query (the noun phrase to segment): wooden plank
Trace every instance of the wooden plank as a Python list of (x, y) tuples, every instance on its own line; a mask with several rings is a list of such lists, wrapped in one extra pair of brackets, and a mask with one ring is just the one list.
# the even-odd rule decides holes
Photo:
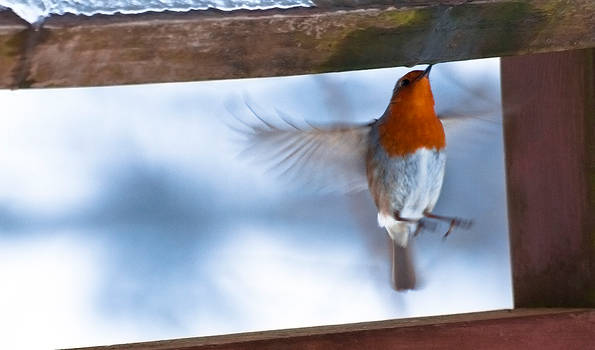
[(420, 318), (395, 320), (333, 326), (317, 327), (216, 336), (96, 347), (86, 349), (105, 350), (145, 349), (160, 350), (176, 349), (195, 350), (211, 349), (224, 350), (255, 349), (263, 350), (270, 349), (308, 349), (312, 350), (355, 349), (538, 349), (586, 349), (595, 344), (595, 309), (520, 309)]
[(24, 47), (27, 41), (28, 32), (26, 24), (9, 11), (0, 11), (0, 87), (9, 87), (13, 85), (15, 80), (17, 82), (20, 78), (16, 76), (21, 69)]
[(174, 13), (79, 17), (70, 15), (50, 17), (39, 31), (28, 29), (26, 34), (0, 34), (0, 44), (10, 40), (12, 47), (24, 48), (19, 54), (23, 63), (11, 83), (6, 83), (6, 72), (1, 79), (3, 88), (85, 86), (275, 76), (397, 66), (580, 48), (595, 47), (595, 3), (591, 0), (530, 0), (404, 1), (395, 7), (382, 0), (320, 2), (319, 8), (297, 8), (282, 10), (224, 12), (215, 10)]
[(504, 58), (501, 62), (502, 86), (510, 239), (515, 307), (595, 307), (595, 128), (594, 49), (587, 50)]

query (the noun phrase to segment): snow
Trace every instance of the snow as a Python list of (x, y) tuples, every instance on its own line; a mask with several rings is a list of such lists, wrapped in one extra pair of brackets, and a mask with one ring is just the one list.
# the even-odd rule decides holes
[(142, 0), (119, 0), (115, 1), (109, 0), (0, 0), (0, 5), (13, 10), (16, 14), (28, 22), (34, 24), (41, 22), (50, 15), (60, 15), (68, 13), (77, 15), (112, 14), (116, 13), (133, 14), (151, 11), (178, 11), (183, 12), (193, 10), (204, 10), (210, 8), (214, 8), (222, 10), (253, 9), (286, 8), (302, 6), (306, 7), (314, 4), (309, 0)]
[[(447, 130), (448, 156), (444, 188), (434, 213), (474, 219), (472, 230), (456, 230), (443, 242), (444, 224), (413, 239), (421, 285), (417, 291), (397, 294), (390, 286), (390, 247), (385, 231), (376, 224), (376, 210), (369, 194), (319, 194), (305, 187), (291, 188), (257, 163), (238, 157), (243, 146), (229, 126), (235, 121), (228, 109), (247, 119), (252, 117), (243, 102), (243, 96), (274, 118), (276, 109), (320, 124), (333, 121), (365, 122), (379, 116), (385, 109), (396, 80), (410, 68), (393, 68), (376, 70), (278, 78), (68, 89), (0, 90), (3, 111), (0, 132), (0, 279), (0, 349), (64, 348), (250, 331), (512, 308), (512, 298), (501, 121), (498, 116), (490, 122), (474, 118), (462, 120), (457, 128)], [(439, 109), (453, 104), (464, 110), (472, 109), (462, 87), (481, 84), (499, 104), (498, 59), (435, 65), (430, 78)]]

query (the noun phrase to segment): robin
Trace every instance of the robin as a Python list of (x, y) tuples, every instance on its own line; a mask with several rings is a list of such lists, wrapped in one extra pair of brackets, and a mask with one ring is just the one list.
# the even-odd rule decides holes
[(457, 226), (469, 227), (470, 221), (436, 215), (432, 211), (439, 197), (443, 181), (446, 158), (446, 140), (443, 126), (434, 109), (434, 100), (429, 80), (432, 64), (424, 70), (415, 70), (406, 74), (397, 81), (387, 108), (381, 117), (366, 125), (339, 125), (323, 128), (316, 127), (300, 128), (281, 115), (289, 127), (279, 127), (264, 120), (248, 105), (254, 115), (261, 121), (263, 125), (251, 126), (248, 150), (275, 154), (281, 157), (278, 165), (286, 166), (286, 174), (291, 170), (303, 177), (310, 177), (312, 181), (324, 176), (334, 186), (341, 186), (345, 192), (368, 187), (378, 211), (378, 224), (386, 230), (392, 241), (393, 249), (392, 279), (394, 288), (400, 291), (416, 288), (416, 276), (412, 261), (410, 237), (417, 234), (424, 226), (424, 218), (448, 221), (450, 225), (445, 237)]

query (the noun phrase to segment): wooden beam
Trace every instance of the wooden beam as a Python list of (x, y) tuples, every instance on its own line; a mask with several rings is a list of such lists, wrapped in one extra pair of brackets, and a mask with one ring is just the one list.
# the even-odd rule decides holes
[(525, 310), (506, 310), (455, 315), (383, 321), (354, 324), (259, 332), (161, 341), (86, 348), (90, 350), (127, 350), (136, 349), (167, 350), (174, 349), (197, 350), (210, 349), (225, 350), (256, 349), (260, 350), (275, 349), (291, 350), (296, 349), (324, 350), (345, 349), (535, 349), (587, 349), (595, 343), (595, 310), (582, 310), (529, 309)]
[(21, 59), (25, 57), (24, 51), (20, 44), (26, 42), (27, 32), (26, 27), (24, 23), (9, 11), (0, 11), (0, 87), (13, 87), (16, 81), (19, 80), (18, 73), (20, 71)]
[(503, 58), (501, 64), (505, 146), (507, 177), (509, 222), (515, 307), (595, 307), (595, 299), (595, 68), (594, 63), (595, 49)]
[(18, 29), (4, 16), (0, 17), (0, 59), (10, 62), (0, 70), (0, 88), (87, 86), (272, 76), (314, 73), (407, 65), (539, 52), (595, 47), (595, 3), (591, 0), (539, 0), (399, 1), (396, 6), (385, 0), (319, 1), (320, 7), (257, 11), (192, 11), (188, 13), (153, 13), (137, 15), (93, 16), (89, 17), (68, 15), (50, 17), (38, 31), (21, 23)]

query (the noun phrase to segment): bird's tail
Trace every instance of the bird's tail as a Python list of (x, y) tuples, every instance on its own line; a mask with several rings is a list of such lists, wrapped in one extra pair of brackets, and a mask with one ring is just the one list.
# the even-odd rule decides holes
[(417, 227), (417, 223), (408, 222), (395, 220), (392, 216), (387, 215), (383, 215), (379, 213), (378, 218), (379, 225), (385, 228), (391, 239), (393, 248), (392, 280), (394, 288), (399, 291), (414, 289), (416, 285), (416, 276), (413, 261), (412, 250), (411, 245), (413, 241), (409, 239), (410, 233), (414, 231)]
[(416, 283), (416, 276), (413, 261), (411, 242), (405, 246), (402, 246), (393, 240), (393, 253), (392, 276), (392, 281), (395, 289), (399, 291), (415, 289)]

